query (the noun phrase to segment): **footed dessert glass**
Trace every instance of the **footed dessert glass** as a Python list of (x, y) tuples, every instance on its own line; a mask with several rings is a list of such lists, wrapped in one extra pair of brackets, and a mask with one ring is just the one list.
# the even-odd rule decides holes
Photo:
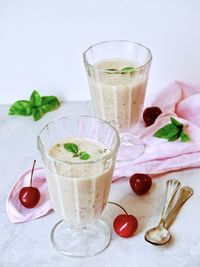
[[(40, 132), (37, 139), (38, 147), (42, 157), (50, 195), (54, 210), (61, 219), (53, 228), (51, 234), (51, 240), (55, 248), (59, 251), (68, 256), (81, 257), (93, 256), (104, 250), (110, 242), (110, 227), (103, 221), (99, 218), (107, 203), (110, 187), (115, 161), (119, 145), (119, 135), (115, 128), (104, 121), (88, 116), (69, 116), (51, 122), (44, 127)], [(75, 157), (69, 160), (55, 158), (50, 152), (56, 145), (58, 149), (63, 140), (70, 140), (73, 138), (77, 138), (83, 142), (93, 142), (94, 146), (99, 143), (99, 147), (106, 147), (106, 154), (95, 154), (95, 161), (92, 157), (86, 160), (80, 160)]]
[(135, 126), (141, 114), (143, 107), (146, 90), (149, 74), (152, 58), (151, 51), (141, 44), (135, 42), (125, 41), (106, 41), (94, 45), (90, 47), (83, 53), (83, 57), (89, 84), (94, 111), (96, 117), (104, 120), (116, 127), (120, 134), (121, 144), (120, 150), (118, 154), (118, 159), (123, 161), (135, 159), (143, 153), (144, 149), (144, 145), (137, 137), (135, 133)]

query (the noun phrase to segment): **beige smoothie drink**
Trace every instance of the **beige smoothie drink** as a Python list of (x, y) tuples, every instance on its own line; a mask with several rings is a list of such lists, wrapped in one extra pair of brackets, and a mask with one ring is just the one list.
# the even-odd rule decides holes
[[(98, 62), (94, 65), (94, 69), (91, 69), (89, 76), (89, 82), (91, 93), (93, 105), (96, 117), (103, 119), (110, 123), (114, 126), (120, 131), (125, 130), (135, 125), (138, 120), (140, 113), (142, 109), (147, 85), (148, 75), (142, 74), (143, 70), (139, 71), (134, 71), (135, 68), (140, 66), (135, 62), (118, 58), (114, 59), (105, 60)], [(128, 70), (130, 71), (121, 71), (124, 69)]]
[[(45, 167), (46, 176), (48, 180), (48, 184), (51, 197), (53, 203), (53, 207), (58, 215), (69, 224), (74, 225), (85, 225), (93, 219), (99, 217), (107, 201), (111, 182), (113, 167), (113, 162), (108, 163), (108, 160), (104, 161), (105, 156), (110, 152), (108, 148), (99, 142), (90, 139), (82, 138), (69, 138), (53, 145), (48, 152), (49, 156), (56, 160), (60, 160), (72, 164), (64, 164), (58, 165), (55, 173), (46, 168)], [(78, 148), (78, 152), (74, 153), (66, 149), (66, 144), (75, 144)], [(90, 161), (97, 162), (93, 164), (89, 164)], [(84, 157), (85, 153), (89, 156)]]

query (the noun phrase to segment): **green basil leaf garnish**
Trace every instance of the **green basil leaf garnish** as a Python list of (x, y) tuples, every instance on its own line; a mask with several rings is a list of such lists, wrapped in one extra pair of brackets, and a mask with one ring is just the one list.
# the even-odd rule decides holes
[(64, 143), (64, 148), (68, 151), (72, 153), (76, 153), (74, 154), (78, 153), (78, 146), (76, 144), (72, 143), (66, 143), (65, 145)]
[(109, 68), (105, 70), (107, 71), (106, 72), (110, 74), (119, 74), (119, 70), (113, 68)]
[(134, 67), (125, 67), (121, 69), (121, 74), (132, 73), (136, 70), (135, 69)]
[(126, 67), (125, 67), (121, 69), (110, 68), (106, 69), (106, 72), (110, 74), (122, 74), (131, 73), (135, 72), (135, 68), (133, 67), (128, 67), (130, 66)]
[(64, 147), (67, 151), (72, 153), (73, 155), (73, 157), (78, 157), (82, 160), (87, 160), (91, 157), (90, 156), (87, 152), (83, 151), (79, 151), (79, 147), (76, 144), (72, 143), (68, 143), (64, 144)]
[(81, 154), (80, 157), (81, 160), (88, 160), (90, 157), (88, 153), (85, 152)]

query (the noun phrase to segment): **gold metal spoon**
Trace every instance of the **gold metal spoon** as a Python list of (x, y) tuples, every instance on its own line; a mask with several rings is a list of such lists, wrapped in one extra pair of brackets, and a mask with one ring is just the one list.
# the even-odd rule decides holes
[(155, 227), (149, 230), (145, 233), (145, 240), (153, 244), (155, 244), (159, 245), (164, 244), (170, 240), (171, 236), (167, 229), (165, 227), (165, 223), (166, 219), (171, 207), (172, 201), (177, 191), (180, 186), (180, 182), (177, 180), (168, 180), (167, 183), (167, 188), (166, 201), (165, 201), (159, 224)]
[(169, 227), (171, 226), (175, 219), (179, 211), (182, 206), (193, 194), (193, 190), (189, 187), (182, 187), (180, 190), (178, 199), (177, 200), (173, 208), (169, 213), (164, 221), (160, 222), (158, 226), (146, 232), (145, 236), (145, 240), (153, 244), (160, 245), (162, 245), (166, 243), (170, 240), (171, 236), (170, 232), (168, 230)]
[(189, 187), (182, 187), (180, 190), (178, 199), (177, 200), (173, 208), (170, 212), (166, 219), (165, 226), (168, 230), (170, 226), (171, 226), (180, 210), (180, 209), (183, 205), (193, 194), (193, 189)]

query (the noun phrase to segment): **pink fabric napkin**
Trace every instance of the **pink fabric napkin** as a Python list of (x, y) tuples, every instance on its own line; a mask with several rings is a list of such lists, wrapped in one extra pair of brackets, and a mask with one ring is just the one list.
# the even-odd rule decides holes
[[(163, 112), (157, 119), (153, 125), (146, 127), (142, 119), (140, 121), (137, 126), (139, 133), (139, 137), (143, 142), (145, 146), (145, 150), (143, 155), (134, 161), (124, 163), (120, 162), (116, 163), (113, 180), (115, 180), (123, 176), (129, 176), (137, 172), (151, 174), (158, 174), (185, 168), (200, 167), (200, 81), (191, 81), (187, 82), (179, 81), (175, 81), (162, 90), (160, 94), (156, 98), (149, 106), (158, 106)], [(191, 137), (191, 141), (185, 143), (180, 141), (170, 142), (164, 139), (153, 137), (153, 134), (162, 127), (170, 122), (170, 118), (172, 116), (182, 123), (188, 125), (187, 134)]]
[(21, 204), (18, 197), (20, 189), (23, 187), (31, 185), (30, 184), (31, 169), (22, 175), (10, 191), (6, 204), (7, 213), (9, 218), (12, 223), (17, 223), (34, 220), (35, 219), (43, 216), (50, 212), (52, 209), (52, 204), (49, 196), (47, 184), (44, 174), (43, 168), (36, 168), (34, 172), (33, 179), (33, 186), (38, 188), (41, 194), (41, 197), (39, 202), (36, 206), (35, 208), (29, 209), (28, 209), (21, 205)]
[[(142, 118), (137, 126), (139, 133), (139, 137), (145, 145), (144, 155), (135, 160), (124, 163), (117, 161), (114, 173), (113, 181), (125, 176), (129, 177), (131, 175), (137, 172), (150, 174), (152, 175), (185, 168), (200, 167), (200, 81), (185, 82), (181, 81), (175, 81), (162, 90), (160, 94), (156, 98), (149, 106), (156, 106), (160, 107), (163, 113), (160, 115), (152, 126), (145, 127)], [(49, 197), (47, 184), (42, 167), (37, 169), (36, 169), (34, 174), (33, 185), (37, 187), (41, 193), (41, 200), (35, 208), (31, 209), (27, 209), (22, 206), (18, 199), (19, 190), (24, 186), (28, 185), (30, 181), (30, 170), (23, 175), (22, 175), (12, 189), (7, 200), (7, 211), (10, 221), (14, 223), (29, 221), (40, 217), (48, 213), (52, 208), (52, 204)], [(170, 122), (170, 116), (176, 117), (178, 121), (188, 125), (187, 132), (192, 141), (184, 143), (180, 141), (170, 142), (164, 139), (153, 137), (153, 134), (159, 129)]]

